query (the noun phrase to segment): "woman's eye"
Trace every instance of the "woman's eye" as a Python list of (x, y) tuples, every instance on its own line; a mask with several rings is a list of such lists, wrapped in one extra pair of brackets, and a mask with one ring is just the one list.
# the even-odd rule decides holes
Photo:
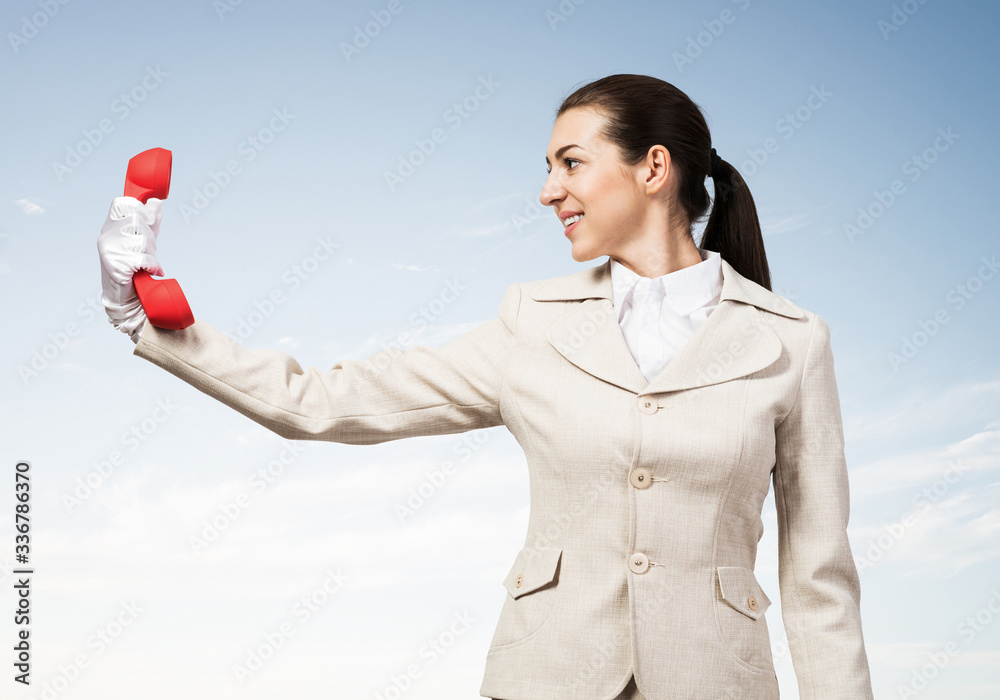
[[(570, 162), (576, 163), (580, 163), (580, 161), (575, 159), (569, 158), (563, 158), (563, 163), (567, 164), (567, 169), (571, 170), (575, 168), (568, 167)], [(546, 171), (547, 175), (551, 173), (551, 168), (547, 168)]]

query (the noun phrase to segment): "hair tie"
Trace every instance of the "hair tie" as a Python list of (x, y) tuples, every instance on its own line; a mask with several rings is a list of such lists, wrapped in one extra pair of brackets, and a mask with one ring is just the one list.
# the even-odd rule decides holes
[(710, 154), (711, 163), (710, 170), (710, 177), (715, 178), (721, 163), (722, 159), (718, 155), (716, 149), (713, 147)]

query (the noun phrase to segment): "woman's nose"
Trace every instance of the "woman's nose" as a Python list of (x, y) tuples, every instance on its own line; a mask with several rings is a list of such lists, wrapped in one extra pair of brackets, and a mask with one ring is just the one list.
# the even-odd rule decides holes
[(540, 192), (539, 199), (540, 203), (545, 206), (552, 206), (560, 199), (564, 196), (564, 193), (557, 183), (552, 182), (551, 178), (546, 180)]

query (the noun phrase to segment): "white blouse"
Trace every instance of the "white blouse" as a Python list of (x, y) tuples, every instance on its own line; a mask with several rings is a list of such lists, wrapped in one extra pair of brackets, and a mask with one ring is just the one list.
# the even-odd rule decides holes
[(632, 355), (649, 383), (657, 376), (719, 304), (723, 281), (720, 253), (698, 248), (703, 262), (654, 278), (642, 277), (615, 259), (610, 259), (615, 311), (627, 344)]

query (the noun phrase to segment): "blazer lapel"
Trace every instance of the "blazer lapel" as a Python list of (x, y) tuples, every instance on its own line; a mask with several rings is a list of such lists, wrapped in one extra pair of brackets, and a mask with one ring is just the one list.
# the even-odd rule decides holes
[(609, 257), (603, 265), (553, 279), (531, 294), (535, 301), (582, 301), (575, 308), (551, 325), (546, 334), (547, 341), (569, 361), (592, 375), (636, 394), (651, 394), (696, 388), (730, 380), (761, 370), (777, 360), (783, 346), (761, 310), (794, 318), (803, 317), (803, 310), (791, 302), (744, 277), (723, 259), (721, 263), (723, 280), (720, 304), (658, 376), (649, 385), (632, 356), (615, 315)]

